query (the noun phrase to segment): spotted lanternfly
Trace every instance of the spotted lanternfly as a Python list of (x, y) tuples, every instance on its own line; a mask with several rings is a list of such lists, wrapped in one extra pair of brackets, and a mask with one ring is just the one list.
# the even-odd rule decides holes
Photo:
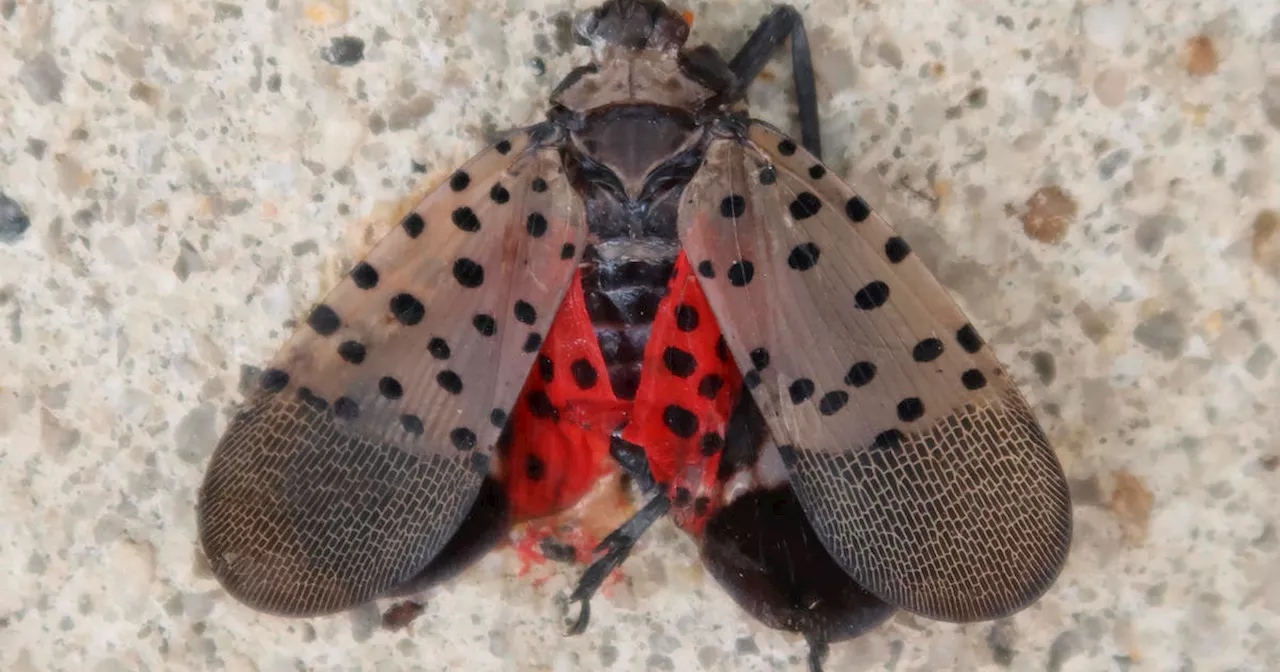
[[(704, 565), (742, 608), (769, 626), (803, 633), (811, 645), (810, 667), (819, 669), (828, 643), (862, 634), (901, 608), (936, 620), (971, 621), (1004, 617), (1034, 602), (1055, 580), (1067, 556), (1073, 522), (1064, 474), (1030, 408), (991, 351), (903, 238), (821, 161), (813, 70), (802, 20), (792, 7), (776, 8), (728, 63), (712, 47), (684, 48), (689, 24), (657, 0), (612, 0), (578, 17), (577, 35), (595, 49), (594, 63), (574, 70), (554, 91), (547, 120), (502, 139), (465, 164), (400, 222), (309, 315), (273, 361), (220, 442), (208, 468), (198, 508), (202, 545), (218, 578), (232, 595), (256, 609), (287, 615), (321, 615), (447, 580), (506, 536), (511, 525), (564, 511), (608, 473), (625, 472), (648, 498), (631, 519), (605, 538), (568, 601), (571, 633), (587, 626), (590, 598), (651, 523), (668, 514), (698, 542)], [(789, 37), (801, 131), (799, 142), (746, 114), (745, 89)]]

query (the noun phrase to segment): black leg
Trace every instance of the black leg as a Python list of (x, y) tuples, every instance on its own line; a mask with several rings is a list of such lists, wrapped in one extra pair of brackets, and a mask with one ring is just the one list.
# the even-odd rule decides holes
[(791, 40), (794, 83), (801, 129), (801, 141), (803, 146), (816, 157), (821, 159), (821, 145), (814, 71), (807, 36), (801, 15), (791, 6), (783, 5), (776, 8), (766, 17), (729, 64), (739, 83), (738, 97), (745, 95), (745, 90), (763, 69), (774, 53), (789, 36)]
[[(563, 606), (568, 635), (576, 635), (584, 631), (590, 618), (589, 602), (611, 572), (623, 563), (642, 534), (655, 522), (670, 510), (670, 502), (664, 494), (658, 493), (644, 507), (604, 539), (595, 549), (596, 553), (605, 552), (588, 567)], [(567, 614), (574, 603), (581, 603), (579, 615), (571, 620)]]
[(829, 651), (829, 645), (825, 638), (813, 636), (806, 636), (810, 650), (808, 658), (809, 672), (823, 672), (823, 664)]

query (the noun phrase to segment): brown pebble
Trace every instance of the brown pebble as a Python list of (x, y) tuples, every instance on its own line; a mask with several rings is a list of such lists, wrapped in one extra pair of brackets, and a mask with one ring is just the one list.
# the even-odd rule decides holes
[(1024, 211), (1020, 218), (1023, 223), (1025, 233), (1032, 238), (1048, 244), (1056, 244), (1062, 241), (1078, 213), (1078, 205), (1064, 189), (1055, 185), (1039, 188), (1026, 202)]
[(1251, 247), (1253, 260), (1266, 271), (1276, 277), (1280, 277), (1280, 214), (1272, 210), (1262, 210), (1255, 218), (1252, 224), (1252, 236)]
[(1185, 67), (1190, 74), (1197, 76), (1206, 76), (1217, 72), (1219, 61), (1217, 51), (1211, 39), (1203, 34), (1188, 39), (1185, 48)]

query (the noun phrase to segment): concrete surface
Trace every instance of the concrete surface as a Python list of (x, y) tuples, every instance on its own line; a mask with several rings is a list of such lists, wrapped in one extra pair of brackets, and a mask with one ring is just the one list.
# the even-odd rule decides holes
[[(575, 640), (558, 637), (551, 599), (577, 572), (554, 573), (540, 586), (516, 577), (511, 553), (492, 556), (450, 587), (428, 595), (425, 613), (405, 631), (383, 631), (377, 606), (330, 618), (293, 621), (255, 614), (226, 597), (198, 557), (193, 508), (205, 461), (254, 367), (267, 360), (293, 321), (391, 224), (387, 217), (478, 149), (494, 130), (536, 120), (550, 89), (586, 52), (568, 42), (562, 13), (588, 5), (557, 0), (464, 0), (438, 4), (400, 0), (247, 0), (243, 2), (0, 0), (0, 623), (0, 666), (8, 670), (577, 670), (803, 670), (804, 643), (747, 620), (697, 565), (692, 545), (667, 524), (644, 542), (611, 599), (597, 601), (593, 629)], [(999, 623), (951, 625), (900, 615), (880, 630), (832, 650), (830, 670), (1260, 670), (1280, 668), (1280, 589), (1276, 523), (1280, 495), (1280, 11), (1272, 0), (816, 2), (801, 3), (819, 63), (824, 136), (831, 164), (900, 225), (1000, 353), (1037, 408), (1072, 481), (1077, 522), (1073, 554), (1059, 583), (1036, 606)], [(768, 7), (760, 0), (707, 0), (684, 5), (696, 14), (694, 38), (733, 50)], [(760, 115), (790, 128), (785, 57), (751, 93)]]

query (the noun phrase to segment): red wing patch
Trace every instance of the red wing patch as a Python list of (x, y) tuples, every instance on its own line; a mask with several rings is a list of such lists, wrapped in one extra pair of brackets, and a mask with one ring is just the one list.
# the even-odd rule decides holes
[(580, 275), (576, 273), (513, 412), (509, 429), (511, 441), (504, 458), (506, 487), (514, 521), (528, 520), (552, 514), (574, 505), (599, 478), (616, 467), (609, 455), (609, 435), (625, 421), (626, 403), (616, 400), (607, 377), (604, 360), (586, 309)]
[(672, 513), (677, 523), (695, 533), (701, 529), (712, 503), (718, 501), (717, 469), (724, 444), (725, 430), (741, 389), (742, 377), (722, 337), (721, 332), (686, 255), (679, 254), (666, 295), (659, 307), (646, 348), (641, 382), (637, 392), (631, 421), (623, 431), (623, 439), (645, 447), (654, 478), (666, 487), (675, 507)]

